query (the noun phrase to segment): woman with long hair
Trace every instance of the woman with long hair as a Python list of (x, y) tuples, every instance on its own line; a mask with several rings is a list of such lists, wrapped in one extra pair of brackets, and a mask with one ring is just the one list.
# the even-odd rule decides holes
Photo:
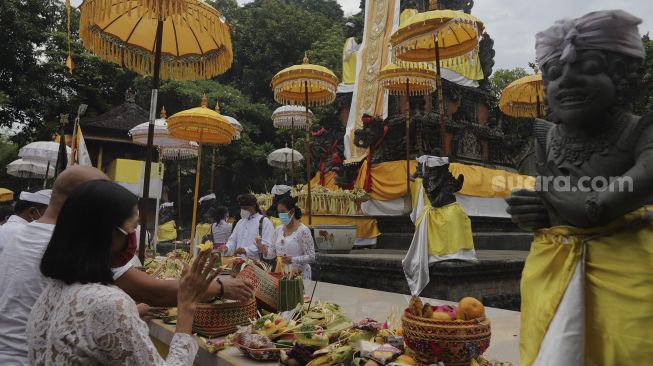
[[(315, 248), (313, 239), (309, 228), (304, 225), (300, 220), (302, 214), (301, 210), (296, 204), (295, 200), (290, 197), (285, 197), (279, 201), (277, 207), (282, 226), (275, 229), (273, 239), (269, 247), (258, 240), (256, 244), (259, 252), (263, 254), (267, 259), (272, 259), (276, 257), (281, 266), (287, 266), (293, 271), (302, 271), (304, 279), (310, 280), (311, 276), (311, 270), (310, 263), (315, 260)], [(279, 272), (281, 268), (277, 268), (275, 271)]]
[(138, 198), (121, 186), (109, 181), (89, 181), (76, 188), (66, 200), (58, 217), (54, 232), (41, 261), (40, 270), (47, 279), (48, 284), (32, 309), (26, 331), (30, 365), (54, 364), (59, 365), (85, 364), (102, 365), (192, 365), (198, 346), (191, 335), (193, 315), (198, 302), (217, 273), (212, 268), (215, 260), (209, 252), (202, 253), (195, 261), (190, 269), (186, 266), (179, 285), (178, 296), (178, 322), (167, 359), (161, 358), (150, 338), (147, 324), (140, 319), (136, 305), (130, 296), (114, 285), (111, 269), (112, 265), (134, 255), (136, 228), (138, 224)]
[(218, 206), (215, 211), (214, 222), (212, 226), (212, 237), (214, 245), (214, 250), (221, 250), (221, 248), (225, 246), (232, 232), (232, 225), (228, 224), (229, 216), (229, 209), (225, 206)]

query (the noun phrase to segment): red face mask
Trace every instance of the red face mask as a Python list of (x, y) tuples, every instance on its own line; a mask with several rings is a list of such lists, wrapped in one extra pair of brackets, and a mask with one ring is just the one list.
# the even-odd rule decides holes
[(111, 260), (111, 268), (118, 268), (123, 266), (127, 264), (134, 256), (136, 252), (137, 248), (137, 241), (136, 232), (128, 233), (119, 227), (117, 229), (122, 232), (126, 236), (127, 240), (127, 247), (122, 251), (118, 253), (112, 255)]

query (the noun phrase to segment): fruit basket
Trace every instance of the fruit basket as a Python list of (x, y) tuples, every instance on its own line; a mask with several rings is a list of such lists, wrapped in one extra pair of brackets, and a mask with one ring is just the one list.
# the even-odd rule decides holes
[(483, 317), (470, 320), (440, 320), (417, 317), (406, 310), (402, 317), (404, 340), (407, 346), (415, 353), (417, 361), (420, 365), (427, 365), (442, 362), (447, 366), (470, 365), (471, 360), (483, 354), (490, 344), (491, 332), (490, 321)]
[(216, 304), (200, 303), (197, 306), (193, 320), (193, 332), (197, 333), (203, 336), (211, 338), (222, 336), (235, 332), (238, 326), (248, 324), (250, 319), (256, 318), (256, 300), (253, 298), (245, 303), (239, 302), (224, 302)]
[(240, 344), (235, 344), (242, 354), (247, 357), (257, 361), (264, 361), (268, 362), (271, 361), (278, 361), (280, 358), (280, 353), (283, 351), (287, 351), (291, 348), (278, 348), (256, 349), (250, 348)]

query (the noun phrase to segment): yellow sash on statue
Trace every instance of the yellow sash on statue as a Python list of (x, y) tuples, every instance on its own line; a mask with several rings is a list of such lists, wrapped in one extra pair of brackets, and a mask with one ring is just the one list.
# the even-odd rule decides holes
[(162, 242), (175, 240), (177, 237), (176, 225), (174, 220), (172, 220), (158, 226), (157, 233), (157, 242)]
[(584, 283), (585, 319), (585, 342), (584, 356), (586, 365), (647, 365), (653, 362), (653, 217), (650, 206), (638, 210), (604, 227), (592, 228), (554, 227), (537, 231), (523, 271), (521, 285), (521, 299), (520, 365), (528, 366), (533, 364), (537, 357), (543, 340), (575, 270), (585, 251)]

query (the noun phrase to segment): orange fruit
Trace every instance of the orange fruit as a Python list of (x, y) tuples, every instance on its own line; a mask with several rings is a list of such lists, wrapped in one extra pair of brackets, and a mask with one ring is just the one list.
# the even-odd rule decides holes
[(433, 312), (431, 319), (441, 321), (451, 321), (451, 318), (449, 314), (444, 312)]
[(456, 312), (457, 319), (464, 320), (469, 320), (478, 318), (485, 317), (484, 307), (482, 303), (478, 300), (472, 297), (465, 297), (461, 299), (457, 307)]

